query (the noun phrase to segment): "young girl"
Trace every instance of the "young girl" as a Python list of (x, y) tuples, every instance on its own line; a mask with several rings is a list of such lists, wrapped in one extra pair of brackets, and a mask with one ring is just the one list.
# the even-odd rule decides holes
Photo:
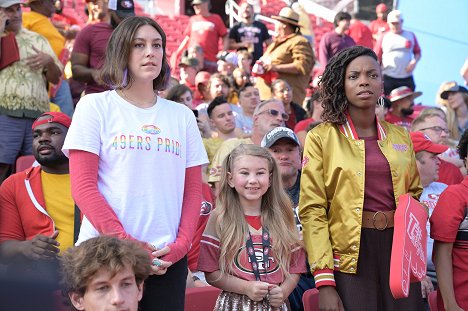
[(297, 284), (300, 273), (305, 272), (305, 253), (300, 244), (290, 201), (282, 188), (277, 165), (268, 151), (260, 146), (243, 144), (234, 149), (223, 162), (223, 171), (217, 207), (211, 215), (202, 238), (198, 270), (205, 271), (207, 282), (223, 290), (217, 301), (215, 310), (287, 310), (285, 301)]

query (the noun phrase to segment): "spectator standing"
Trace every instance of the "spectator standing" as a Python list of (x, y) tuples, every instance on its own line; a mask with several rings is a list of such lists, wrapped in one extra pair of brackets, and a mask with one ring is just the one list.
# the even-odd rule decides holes
[(346, 34), (350, 27), (351, 15), (345, 12), (339, 12), (335, 15), (334, 22), (334, 30), (326, 33), (322, 36), (319, 46), (319, 55), (318, 59), (323, 69), (325, 68), (331, 58), (335, 55), (342, 50), (352, 46), (356, 45), (355, 41), (348, 35)]
[(254, 19), (254, 13), (253, 6), (247, 2), (242, 2), (239, 10), (241, 21), (233, 25), (233, 26), (229, 31), (229, 40), (228, 49), (236, 50), (245, 49), (252, 54), (253, 62), (254, 63), (263, 55), (264, 43), (267, 47), (272, 41), (267, 28), (262, 22), (256, 21)]
[(153, 261), (152, 274), (147, 280), (140, 310), (183, 310), (187, 269), (187, 254), (196, 229), (201, 203), (201, 166), (208, 161), (193, 112), (185, 106), (159, 97), (157, 91), (164, 89), (170, 77), (170, 71), (166, 56), (166, 37), (162, 28), (153, 19), (146, 17), (128, 17), (119, 24), (110, 37), (102, 72), (102, 81), (107, 81), (115, 90), (84, 96), (78, 105), (64, 145), (64, 152), (69, 156), (73, 196), (85, 216), (81, 228), (78, 244), (90, 238), (105, 234), (116, 236), (120, 238), (140, 241), (151, 255)]
[(193, 45), (198, 45), (203, 49), (204, 57), (204, 69), (213, 74), (217, 69), (216, 61), (217, 62), (216, 56), (219, 50), (218, 45), (219, 40), (223, 39), (223, 46), (227, 47), (227, 30), (220, 16), (210, 12), (211, 5), (210, 0), (193, 0), (192, 5), (196, 14), (190, 17), (187, 27), (184, 32), (185, 37), (175, 53), (171, 57), (171, 64), (174, 69), (177, 62), (177, 60), (186, 48)]
[(373, 48), (373, 41), (372, 34), (368, 26), (362, 22), (355, 16), (353, 15), (350, 21), (350, 25), (347, 34), (354, 40), (356, 45), (360, 45), (371, 49)]
[(374, 46), (379, 39), (383, 34), (385, 32), (389, 30), (389, 26), (387, 22), (387, 7), (384, 3), (380, 3), (380, 4), (376, 6), (376, 11), (377, 19), (372, 21), (371, 22), (369, 26), (370, 29), (373, 37)]
[[(64, 67), (69, 59), (69, 51), (65, 45), (66, 41), (65, 37), (61, 34), (51, 21), (51, 18), (54, 14), (56, 10), (54, 3), (50, 0), (30, 0), (26, 3), (32, 11), (23, 13), (23, 27), (29, 30), (40, 34), (46, 38), (54, 51), (55, 55), (61, 62)], [(71, 117), (74, 109), (73, 101), (69, 85), (67, 79), (63, 76), (60, 81), (58, 88), (52, 96), (51, 101), (58, 105), (61, 111), (65, 113)]]
[(2, 40), (5, 44), (7, 38), (17, 42), (18, 50), (13, 45), (2, 47), (12, 52), (16, 50), (18, 57), (14, 62), (0, 70), (0, 185), (8, 175), (11, 168), (18, 156), (32, 153), (32, 140), (31, 127), (34, 120), (44, 112), (49, 111), (49, 99), (44, 79), (48, 82), (55, 84), (59, 82), (63, 67), (55, 55), (49, 43), (43, 36), (22, 27), (22, 12), (20, 0), (0, 0), (0, 33), (6, 40)]
[(411, 116), (414, 111), (414, 99), (422, 95), (422, 92), (413, 92), (409, 87), (405, 86), (401, 86), (391, 91), (389, 98), (392, 104), (390, 109), (385, 117), (385, 121), (396, 125), (401, 126), (408, 130), (410, 130), (413, 119)]
[[(363, 304), (370, 310), (377, 310), (383, 306), (388, 310), (421, 310), (423, 306), (420, 283), (411, 283), (408, 298), (394, 299), (389, 289), (390, 263), (393, 236), (394, 216), (399, 196), (408, 193), (418, 201), (422, 191), (411, 141), (408, 132), (401, 128), (385, 122), (379, 122), (375, 114), (375, 107), (382, 92), (382, 75), (377, 55), (371, 50), (358, 45), (342, 51), (334, 57), (325, 69), (320, 84), (320, 91), (324, 106), (323, 123), (314, 128), (307, 136), (304, 151), (299, 209), (299, 215), (303, 228), (303, 236), (311, 268), (319, 294), (320, 308), (324, 310), (362, 310)], [(379, 244), (379, 252), (374, 248)]]
[(381, 61), (383, 70), (384, 86), (384, 91), (385, 95), (389, 95), (391, 91), (401, 86), (408, 86), (413, 92), (415, 89), (415, 84), (413, 76), (413, 72), (417, 63), (421, 57), (421, 49), (414, 33), (403, 29), (403, 17), (400, 11), (394, 10), (388, 14), (387, 21), (389, 29), (376, 44), (375, 51)]
[(123, 18), (135, 15), (134, 10), (133, 0), (123, 1), (110, 0), (107, 6), (102, 4), (100, 16), (100, 20), (94, 23), (89, 24), (79, 32), (76, 38), (71, 56), (73, 79), (80, 82), (86, 83), (85, 94), (97, 93), (109, 90), (109, 87), (104, 82), (100, 80), (99, 74), (99, 70), (102, 66), (105, 55), (105, 50), (109, 39), (114, 29)]
[(289, 83), (293, 91), (293, 102), (302, 103), (306, 94), (306, 89), (310, 79), (310, 74), (314, 64), (314, 57), (311, 46), (306, 38), (301, 35), (299, 24), (299, 15), (290, 8), (286, 7), (279, 12), (278, 16), (271, 17), (279, 22), (274, 25), (279, 36), (268, 46), (262, 58), (264, 69), (268, 72), (272, 72), (277, 74), (278, 78), (284, 80)]
[[(468, 290), (468, 284), (466, 281), (468, 278), (468, 242), (467, 237), (468, 229), (468, 175), (460, 185), (451, 185), (442, 193), (430, 219), (431, 229), (431, 237), (435, 240), (433, 253), (434, 263), (436, 268), (438, 280), (438, 291), (437, 300), (438, 310), (468, 310), (468, 297), (466, 294)], [(468, 132), (466, 129), (458, 146), (459, 156), (464, 162), (465, 166), (468, 170)]]

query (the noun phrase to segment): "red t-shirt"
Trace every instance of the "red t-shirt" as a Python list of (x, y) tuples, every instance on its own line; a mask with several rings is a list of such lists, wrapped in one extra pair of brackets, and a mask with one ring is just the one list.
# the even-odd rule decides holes
[[(468, 177), (467, 175), (461, 184), (449, 186), (441, 195), (430, 219), (431, 235), (434, 240), (449, 243), (453, 243), (452, 256), (453, 280), (453, 286), (457, 303), (463, 310), (468, 310), (468, 213)], [(444, 310), (443, 301), (439, 291), (437, 300), (439, 310)]]
[(352, 24), (350, 25), (348, 33), (350, 37), (352, 37), (357, 45), (359, 45), (372, 49), (373, 47), (373, 41), (372, 34), (370, 30), (365, 24), (358, 20), (354, 20)]
[[(199, 260), (198, 265), (198, 270), (206, 272), (213, 272), (219, 270), (220, 247), (221, 241), (216, 233), (215, 224), (217, 220), (216, 212), (211, 214), (204, 233), (201, 240)], [(261, 227), (257, 230), (249, 224), (249, 229), (255, 249), (255, 253), (259, 267), (261, 280), (273, 284), (279, 285), (284, 281), (284, 277), (273, 251), (270, 251), (268, 264), (266, 266), (263, 262), (262, 231)], [(248, 281), (255, 281), (255, 276), (253, 272), (251, 263), (244, 243), (237, 253), (233, 261), (232, 266), (235, 276)], [(305, 261), (306, 262), (305, 252), (303, 248), (299, 246), (291, 246), (291, 262), (289, 268), (289, 272), (293, 274), (306, 273)], [(275, 242), (271, 239), (271, 245)]]
[(183, 34), (190, 37), (189, 46), (198, 44), (202, 47), (205, 59), (212, 62), (216, 62), (217, 60), (216, 56), (219, 50), (218, 48), (219, 40), (227, 34), (227, 30), (220, 16), (216, 14), (212, 14), (206, 18), (200, 15), (195, 15), (190, 17), (188, 25)]
[(188, 259), (188, 266), (191, 271), (197, 271), (197, 267), (200, 250), (200, 242), (202, 235), (204, 231), (209, 218), (209, 216), (215, 207), (215, 198), (213, 193), (210, 187), (207, 183), (202, 183), (202, 194), (203, 198), (201, 206), (200, 215), (198, 222), (197, 227), (192, 243), (190, 250), (187, 255)]
[(365, 173), (364, 210), (373, 212), (382, 211), (390, 211), (396, 209), (390, 167), (388, 162), (379, 147), (377, 137), (364, 137), (362, 138), (365, 142)]
[(413, 118), (409, 117), (402, 117), (396, 116), (393, 114), (389, 112), (390, 113), (387, 113), (384, 120), (395, 125), (401, 126), (405, 128), (406, 128), (409, 132), (411, 128), (411, 124), (413, 120)]
[(458, 184), (462, 182), (463, 180), (463, 176), (460, 170), (453, 164), (449, 162), (442, 160), (440, 160), (439, 173), (439, 179), (436, 181), (449, 185)]
[(389, 26), (387, 22), (381, 19), (377, 19), (375, 20), (374, 20), (370, 23), (369, 28), (372, 34), (377, 34), (382, 33), (389, 30)]
[[(76, 37), (73, 49), (73, 53), (78, 53), (87, 55), (89, 57), (88, 66), (89, 68), (98, 69), (102, 66), (104, 59), (107, 43), (113, 31), (112, 25), (102, 22), (100, 23), (92, 24), (87, 26), (80, 31)], [(106, 86), (99, 85), (94, 82), (91, 82), (86, 84), (85, 91), (86, 94), (102, 92), (110, 89)]]

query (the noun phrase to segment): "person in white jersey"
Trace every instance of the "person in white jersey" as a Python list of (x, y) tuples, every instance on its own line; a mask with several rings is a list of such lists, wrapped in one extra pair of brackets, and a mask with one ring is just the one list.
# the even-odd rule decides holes
[(159, 97), (157, 92), (164, 89), (170, 77), (170, 70), (166, 56), (166, 36), (163, 30), (154, 20), (144, 17), (127, 17), (114, 31), (108, 43), (105, 62), (102, 68), (101, 77), (113, 90), (84, 96), (79, 102), (63, 148), (65, 154), (69, 155), (72, 193), (84, 216), (77, 244), (99, 235), (113, 235), (119, 238), (140, 241), (152, 258), (152, 274), (145, 283), (145, 289), (139, 310), (183, 310), (187, 267), (186, 256), (196, 229), (202, 198), (201, 166), (208, 161), (193, 112), (185, 106)]

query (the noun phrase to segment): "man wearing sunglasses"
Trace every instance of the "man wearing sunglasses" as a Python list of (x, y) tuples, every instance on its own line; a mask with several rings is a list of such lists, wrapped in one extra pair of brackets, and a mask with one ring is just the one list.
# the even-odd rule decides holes
[[(443, 117), (440, 112), (434, 109), (427, 109), (420, 114), (417, 118), (413, 120), (411, 127), (411, 131), (414, 132), (418, 131), (423, 133), (429, 137), (433, 143), (438, 144), (447, 145), (448, 143), (449, 132), (446, 121)], [(436, 181), (449, 185), (462, 183), (463, 179), (463, 176), (459, 168), (456, 164), (458, 159), (452, 160), (449, 153), (453, 152), (457, 154), (456, 150), (450, 149), (449, 150), (440, 155), (439, 179)], [(462, 166), (464, 164), (460, 161)]]
[(222, 143), (210, 164), (210, 168), (208, 180), (209, 183), (214, 184), (215, 189), (215, 193), (217, 196), (218, 185), (220, 180), (222, 163), (225, 157), (236, 147), (241, 144), (254, 144), (260, 146), (262, 140), (266, 133), (277, 127), (284, 126), (289, 117), (289, 115), (285, 112), (283, 103), (280, 101), (275, 99), (271, 99), (262, 102), (257, 106), (253, 114), (253, 124), (252, 133), (249, 138), (236, 138), (230, 139)]

